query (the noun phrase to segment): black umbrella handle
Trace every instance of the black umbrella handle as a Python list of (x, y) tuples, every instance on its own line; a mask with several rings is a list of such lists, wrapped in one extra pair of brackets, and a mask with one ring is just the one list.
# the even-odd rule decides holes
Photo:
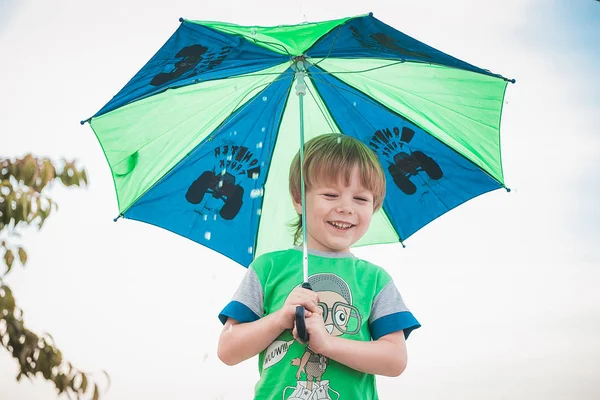
[[(306, 329), (305, 314), (305, 308), (302, 306), (296, 306), (295, 316), (296, 326), (298, 338), (304, 343), (307, 343), (309, 340), (309, 335)], [(302, 287), (306, 289), (312, 290), (311, 284), (307, 282), (303, 282)]]

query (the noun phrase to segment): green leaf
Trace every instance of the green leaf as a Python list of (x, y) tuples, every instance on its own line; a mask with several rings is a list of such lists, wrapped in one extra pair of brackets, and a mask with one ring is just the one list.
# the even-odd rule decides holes
[(98, 386), (96, 383), (94, 386), (94, 392), (93, 399), (91, 400), (98, 400), (99, 398), (99, 393)]
[(81, 172), (81, 176), (80, 174), (81, 180), (85, 183), (83, 184), (88, 185), (88, 180), (87, 173), (85, 169), (82, 169)]
[(46, 159), (45, 159), (43, 163), (42, 171), (41, 175), (42, 177), (41, 186), (40, 190), (44, 187), (51, 181), (56, 177), (56, 170), (54, 166), (50, 160)]
[(11, 269), (15, 258), (12, 251), (9, 249), (8, 248), (5, 252), (4, 259), (7, 269), (6, 273), (10, 272)]
[(19, 247), (18, 252), (19, 257), (20, 261), (23, 266), (27, 263), (27, 254), (25, 250), (21, 247)]
[(83, 373), (81, 373), (82, 381), (80, 388), (81, 392), (84, 393), (86, 392), (88, 384), (88, 380), (86, 375)]
[(28, 219), (30, 208), (30, 202), (27, 198), (26, 196), (21, 196), (20, 200), (22, 213), (22, 220), (26, 222), (28, 221)]
[(28, 154), (23, 160), (23, 163), (20, 170), (21, 174), (20, 178), (24, 183), (26, 185), (31, 187), (35, 181), (37, 169), (37, 164), (35, 160), (32, 155)]

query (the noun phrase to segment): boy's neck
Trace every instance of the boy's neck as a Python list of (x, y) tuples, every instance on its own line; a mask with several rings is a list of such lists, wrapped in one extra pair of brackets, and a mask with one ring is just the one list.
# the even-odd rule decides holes
[[(330, 252), (319, 250), (308, 248), (308, 252), (311, 256), (312, 255), (331, 258), (356, 258), (356, 256), (352, 253), (348, 251), (349, 252)], [(300, 245), (301, 246), (295, 246), (293, 247), (294, 249), (302, 252), (304, 248)]]

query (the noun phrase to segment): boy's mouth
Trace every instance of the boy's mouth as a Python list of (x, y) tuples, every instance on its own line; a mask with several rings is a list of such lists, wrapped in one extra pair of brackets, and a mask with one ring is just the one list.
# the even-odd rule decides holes
[(342, 230), (346, 230), (351, 228), (355, 226), (355, 225), (346, 222), (336, 221), (327, 221), (328, 223), (329, 224), (338, 229)]

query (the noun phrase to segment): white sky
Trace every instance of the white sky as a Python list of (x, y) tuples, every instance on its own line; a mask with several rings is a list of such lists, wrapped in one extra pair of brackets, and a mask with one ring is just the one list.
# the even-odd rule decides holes
[[(222, 365), (215, 355), (220, 326), (216, 316), (228, 301), (245, 270), (227, 259), (172, 233), (134, 221), (111, 222), (118, 212), (109, 168), (90, 128), (78, 122), (94, 114), (132, 77), (179, 26), (178, 17), (268, 25), (314, 21), (373, 12), (377, 18), (449, 54), (518, 81), (508, 87), (502, 127), (503, 159), (507, 184), (514, 192), (495, 191), (465, 204), (413, 235), (404, 250), (398, 245), (357, 249), (356, 254), (388, 268), (422, 327), (408, 341), (409, 365), (402, 377), (378, 379), (381, 399), (600, 399), (600, 297), (597, 291), (600, 281), (600, 213), (598, 209), (600, 161), (600, 80), (597, 75), (600, 56), (600, 3), (592, 0), (571, 1), (511, 0), (488, 2), (477, 0), (434, 1), (408, 0), (360, 2), (307, 1), (207, 2), (183, 0), (163, 2), (128, 0), (79, 1), (71, 0), (0, 0), (0, 155), (18, 157), (29, 151), (54, 158), (75, 157), (87, 168), (92, 184), (85, 190), (55, 188), (52, 194), (61, 207), (40, 232), (29, 232), (22, 238), (31, 258), (27, 268), (14, 270), (8, 280), (32, 330), (50, 332), (67, 359), (86, 371), (108, 370), (114, 383), (105, 400), (212, 399), (249, 399), (257, 376), (255, 359), (232, 368)], [(16, 363), (0, 350), (0, 400), (54, 400), (53, 387), (42, 381), (15, 383)]]

